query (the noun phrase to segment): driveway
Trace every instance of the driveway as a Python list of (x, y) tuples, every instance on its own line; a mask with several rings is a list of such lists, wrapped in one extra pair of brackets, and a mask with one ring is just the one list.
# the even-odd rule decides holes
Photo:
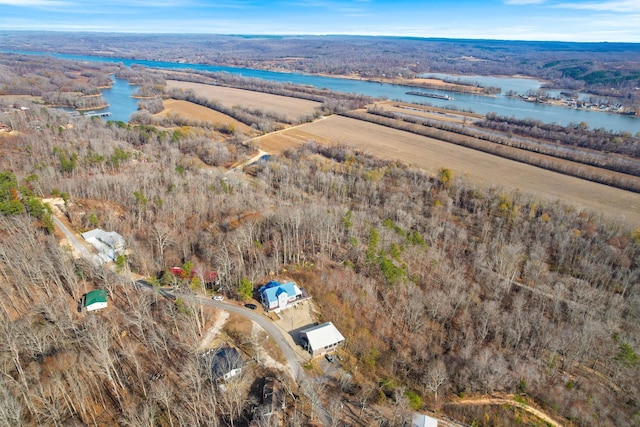
[(73, 231), (68, 228), (64, 222), (59, 219), (56, 215), (52, 215), (53, 220), (56, 227), (62, 232), (74, 251), (78, 256), (91, 261), (96, 265), (101, 265), (102, 263), (98, 255), (94, 253), (81, 242)]

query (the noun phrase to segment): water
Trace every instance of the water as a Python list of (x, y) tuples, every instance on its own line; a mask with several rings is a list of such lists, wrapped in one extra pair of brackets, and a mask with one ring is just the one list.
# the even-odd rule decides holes
[(420, 75), (420, 77), (442, 79), (457, 81), (458, 80), (464, 83), (478, 84), (484, 87), (491, 86), (496, 87), (500, 87), (502, 90), (501, 94), (504, 95), (507, 91), (512, 91), (523, 94), (529, 91), (536, 91), (541, 88), (544, 83), (545, 82), (531, 78), (513, 77), (498, 77), (474, 75), (461, 75), (463, 76), (440, 73), (427, 73)]
[(123, 79), (114, 78), (114, 83), (111, 88), (102, 90), (102, 96), (109, 104), (109, 108), (103, 111), (110, 111), (112, 116), (105, 119), (110, 120), (128, 122), (131, 114), (137, 110), (137, 105), (138, 101), (130, 96), (135, 92), (135, 86), (129, 85), (127, 81)]
[[(420, 90), (414, 87), (356, 80), (292, 73), (277, 72), (233, 67), (114, 58), (91, 56), (19, 51), (14, 53), (46, 55), (79, 61), (121, 63), (126, 66), (141, 65), (151, 68), (174, 69), (189, 69), (212, 72), (226, 72), (252, 78), (307, 85), (339, 92), (362, 94), (367, 96), (418, 103), (424, 103), (445, 108), (451, 108), (483, 114), (494, 112), (499, 115), (520, 118), (536, 119), (544, 122), (564, 125), (586, 122), (591, 129), (599, 128), (621, 132), (640, 133), (640, 118), (589, 110), (580, 110), (550, 105), (525, 102), (518, 99), (501, 96), (491, 97), (457, 93), (453, 94), (455, 100), (450, 101), (405, 94), (406, 92)], [(483, 83), (493, 81), (505, 91), (512, 88), (518, 92), (526, 92), (528, 88), (538, 89), (542, 83), (533, 79), (473, 76), (465, 76), (471, 80)], [(137, 104), (134, 100), (131, 104), (121, 107), (114, 104), (110, 109), (114, 118), (119, 117), (128, 120), (128, 116), (136, 110)], [(452, 94), (444, 91), (432, 91), (441, 94)], [(120, 108), (127, 111), (120, 112)]]

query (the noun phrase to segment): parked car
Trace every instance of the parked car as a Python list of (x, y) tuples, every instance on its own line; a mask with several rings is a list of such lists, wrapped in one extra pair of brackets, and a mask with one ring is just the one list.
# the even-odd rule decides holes
[(330, 354), (325, 354), (325, 358), (331, 363), (334, 363), (335, 360), (334, 355)]
[(257, 309), (257, 305), (250, 303), (248, 303), (244, 305), (245, 307), (250, 309), (253, 310)]
[(219, 295), (217, 295), (213, 297), (213, 300), (218, 301), (223, 301), (223, 297)]

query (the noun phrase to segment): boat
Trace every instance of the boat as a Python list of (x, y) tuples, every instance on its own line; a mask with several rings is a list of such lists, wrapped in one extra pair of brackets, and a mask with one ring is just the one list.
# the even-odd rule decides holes
[(454, 98), (448, 95), (444, 95), (433, 93), (427, 92), (409, 91), (404, 93), (407, 93), (405, 94), (420, 96), (433, 98), (447, 100), (454, 100)]

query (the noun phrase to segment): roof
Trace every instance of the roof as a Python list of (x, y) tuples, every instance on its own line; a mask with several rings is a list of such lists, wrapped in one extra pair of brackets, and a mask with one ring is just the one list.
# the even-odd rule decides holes
[(97, 228), (81, 234), (84, 239), (87, 240), (96, 239), (108, 245), (113, 248), (119, 245), (124, 245), (125, 241), (123, 236), (116, 232), (107, 232), (99, 228)]
[(300, 333), (306, 335), (310, 347), (314, 350), (319, 349), (339, 343), (345, 340), (343, 336), (331, 322), (328, 322), (300, 331)]
[(245, 363), (236, 348), (230, 347), (224, 347), (217, 351), (213, 356), (211, 360), (211, 367), (214, 378), (220, 378), (235, 369), (241, 368), (245, 366)]
[(89, 240), (93, 238), (98, 238), (96, 237), (105, 231), (99, 228), (97, 228), (92, 230), (91, 230), (81, 234), (81, 235), (85, 240)]
[[(202, 274), (203, 280), (207, 283), (215, 282), (218, 275), (216, 271), (208, 270), (210, 271), (206, 271)], [(186, 278), (185, 272), (184, 272), (183, 268), (179, 267), (172, 267), (168, 270), (175, 276), (182, 278)], [(192, 270), (189, 279), (192, 279), (196, 274), (200, 274), (196, 270)]]
[(85, 306), (89, 306), (93, 304), (100, 303), (107, 303), (107, 290), (97, 289), (99, 290), (94, 290), (87, 293), (85, 297)]
[(438, 420), (435, 418), (430, 417), (423, 414), (415, 413), (413, 417), (412, 424), (413, 427), (437, 427), (438, 425)]
[(119, 245), (124, 245), (125, 242), (123, 236), (116, 232), (110, 231), (112, 232), (103, 232), (103, 234), (97, 237), (101, 240), (106, 244), (112, 247), (115, 247)]
[(290, 297), (296, 296), (302, 294), (301, 290), (292, 282), (281, 283), (274, 281), (272, 281), (260, 288), (260, 293), (262, 294), (263, 298), (269, 301), (275, 301), (279, 298), (277, 297), (284, 292)]

